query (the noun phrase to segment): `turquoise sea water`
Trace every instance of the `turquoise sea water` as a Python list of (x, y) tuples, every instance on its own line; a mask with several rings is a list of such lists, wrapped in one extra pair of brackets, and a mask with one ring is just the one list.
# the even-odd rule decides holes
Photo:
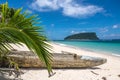
[(55, 42), (69, 45), (81, 48), (93, 51), (97, 51), (98, 53), (98, 51), (104, 53), (112, 54), (113, 55), (120, 56), (120, 41), (53, 41)]

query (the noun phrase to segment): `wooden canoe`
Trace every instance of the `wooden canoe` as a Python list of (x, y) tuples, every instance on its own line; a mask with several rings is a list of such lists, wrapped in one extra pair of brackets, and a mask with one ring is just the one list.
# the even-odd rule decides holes
[[(51, 63), (53, 68), (87, 68), (100, 65), (105, 63), (107, 60), (103, 58), (95, 57), (85, 56), (81, 55), (83, 56), (76, 55), (78, 54), (74, 54), (66, 53), (68, 54), (58, 53), (53, 53), (53, 61)], [(39, 60), (39, 59), (35, 54), (30, 51), (11, 51), (12, 54), (8, 55), (15, 60), (15, 63), (16, 61), (19, 65), (19, 67), (24, 67), (28, 68), (26, 67), (33, 68), (45, 68), (45, 64)]]

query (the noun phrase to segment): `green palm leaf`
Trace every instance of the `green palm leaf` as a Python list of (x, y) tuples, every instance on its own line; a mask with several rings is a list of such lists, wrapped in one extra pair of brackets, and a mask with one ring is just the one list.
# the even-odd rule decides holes
[(47, 40), (45, 36), (43, 35), (43, 31), (41, 27), (36, 25), (39, 25), (35, 23), (39, 23), (39, 19), (35, 16), (31, 16), (26, 13), (21, 14), (21, 12), (22, 8), (16, 10), (12, 8), (10, 8), (8, 7), (8, 3), (5, 4), (0, 5), (2, 9), (0, 9), (1, 15), (2, 13), (2, 17), (0, 24), (0, 54), (4, 54), (2, 53), (5, 52), (9, 50), (9, 48), (12, 48), (10, 44), (5, 42), (11, 42), (15, 44), (20, 44), (20, 42), (25, 44), (29, 49), (38, 55), (38, 56), (41, 60), (41, 61), (45, 62), (46, 65), (49, 73), (49, 75), (52, 71), (51, 64), (50, 64), (52, 60), (52, 56), (48, 50), (50, 50), (51, 47), (44, 41)]

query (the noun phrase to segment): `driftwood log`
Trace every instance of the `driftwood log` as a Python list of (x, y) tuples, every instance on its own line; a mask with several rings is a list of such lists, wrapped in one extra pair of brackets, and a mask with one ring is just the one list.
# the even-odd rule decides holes
[[(103, 58), (96, 57), (84, 56), (80, 56), (76, 54), (66, 53), (68, 54), (63, 53), (65, 54), (61, 53), (53, 53), (53, 61), (51, 63), (53, 68), (86, 68), (100, 65), (105, 63), (107, 60)], [(18, 63), (19, 67), (32, 68), (43, 68), (47, 67), (45, 65), (33, 52), (29, 51), (11, 51), (10, 55), (9, 56), (13, 59), (14, 59), (15, 62)]]

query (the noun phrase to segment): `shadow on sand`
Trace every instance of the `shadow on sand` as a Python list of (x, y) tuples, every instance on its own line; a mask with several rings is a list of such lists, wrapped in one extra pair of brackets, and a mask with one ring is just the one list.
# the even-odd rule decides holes
[[(21, 78), (19, 77), (21, 72), (17, 72), (17, 71), (6, 68), (0, 68), (0, 80), (21, 80), (23, 79), (19, 79)], [(11, 78), (11, 76), (12, 76), (12, 77)]]

